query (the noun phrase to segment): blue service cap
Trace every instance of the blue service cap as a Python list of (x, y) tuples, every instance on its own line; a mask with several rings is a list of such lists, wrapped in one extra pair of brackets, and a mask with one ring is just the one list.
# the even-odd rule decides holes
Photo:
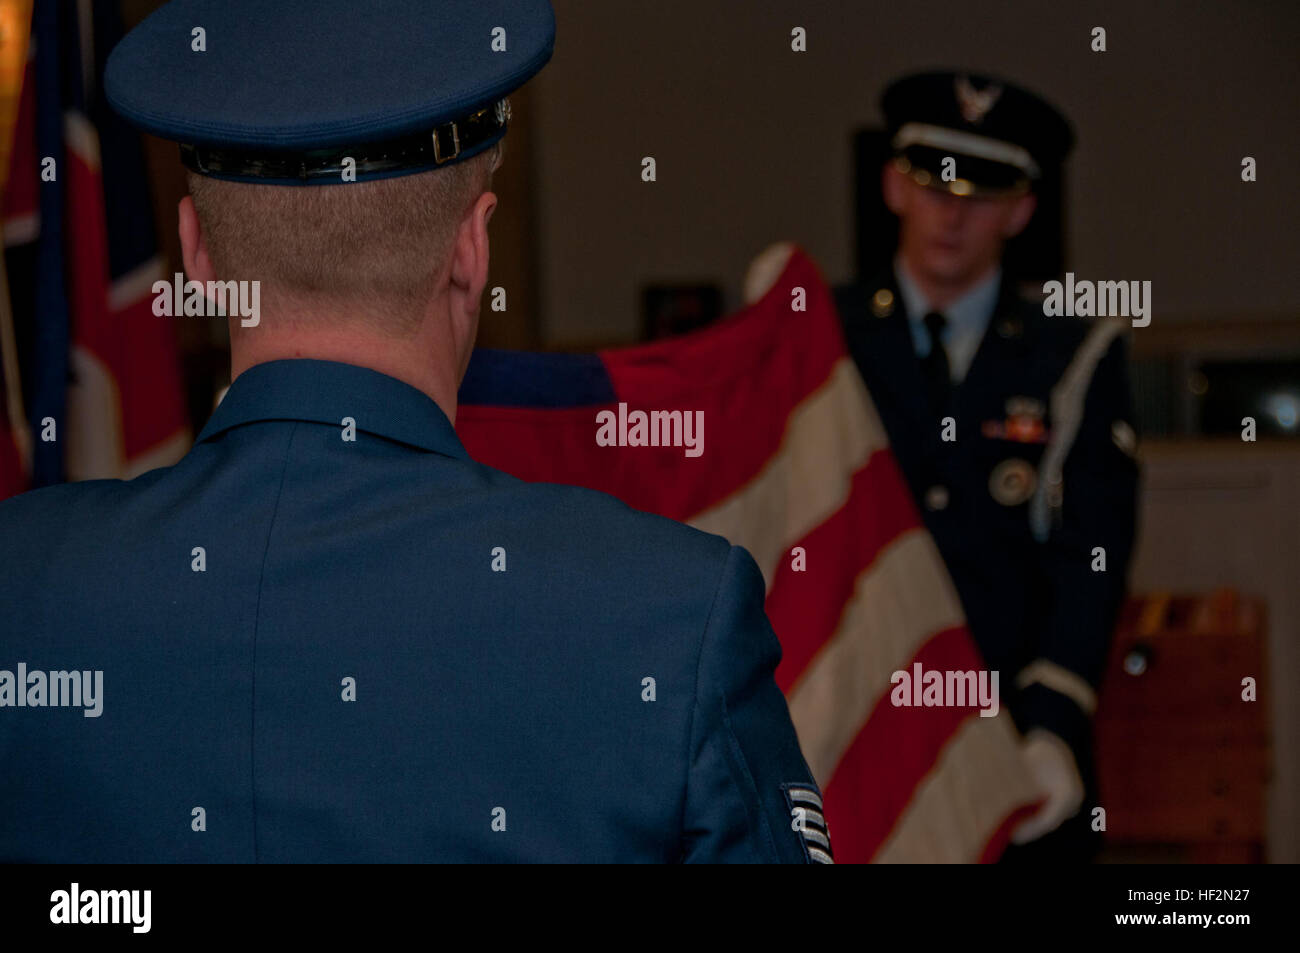
[(510, 114), (507, 95), (537, 73), (552, 56), (555, 28), (550, 0), (173, 0), (146, 18), (119, 43), (108, 59), (103, 84), (108, 101), (122, 116), (151, 134), (180, 143), (183, 163), (196, 172), (221, 178), (293, 185), (342, 183), (345, 157), (354, 160), (357, 181), (416, 173), (451, 164), (485, 150), (504, 135)]

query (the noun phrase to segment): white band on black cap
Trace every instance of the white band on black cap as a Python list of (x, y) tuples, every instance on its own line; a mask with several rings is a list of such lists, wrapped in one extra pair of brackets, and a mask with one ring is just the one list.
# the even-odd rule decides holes
[(1013, 166), (1032, 178), (1040, 177), (1040, 169), (1029, 153), (1021, 147), (1004, 141), (935, 125), (914, 122), (904, 124), (892, 140), (893, 149), (901, 150), (913, 145), (918, 145), (955, 152)]

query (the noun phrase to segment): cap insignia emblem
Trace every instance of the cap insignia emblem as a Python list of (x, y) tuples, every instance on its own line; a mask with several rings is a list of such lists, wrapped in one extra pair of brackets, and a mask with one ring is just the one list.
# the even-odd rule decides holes
[(979, 125), (1003, 93), (1003, 87), (997, 84), (992, 84), (982, 90), (976, 90), (967, 76), (959, 76), (955, 81), (955, 92), (961, 114), (966, 121), (975, 125)]

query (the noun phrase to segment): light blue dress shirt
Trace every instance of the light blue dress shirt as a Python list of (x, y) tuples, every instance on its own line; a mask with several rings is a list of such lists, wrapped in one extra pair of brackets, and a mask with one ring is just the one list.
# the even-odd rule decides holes
[[(964, 379), (997, 305), (1002, 275), (1001, 268), (994, 268), (989, 274), (962, 296), (940, 311), (948, 321), (942, 335), (949, 362), (951, 379), (957, 384)], [(894, 268), (899, 290), (907, 315), (915, 353), (923, 359), (930, 349), (930, 336), (923, 319), (926, 314), (933, 310), (923, 293), (900, 258), (895, 260)]]

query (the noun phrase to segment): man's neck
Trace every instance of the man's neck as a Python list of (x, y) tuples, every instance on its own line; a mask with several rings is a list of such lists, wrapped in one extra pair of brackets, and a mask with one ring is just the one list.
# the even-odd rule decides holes
[(922, 271), (909, 266), (904, 256), (900, 255), (895, 258), (894, 266), (897, 271), (905, 275), (925, 299), (930, 309), (942, 311), (987, 280), (998, 268), (998, 263), (994, 263), (976, 273), (971, 277), (949, 282), (933, 280)]
[(309, 359), (338, 362), (367, 368), (397, 379), (423, 392), (435, 402), (451, 422), (455, 424), (460, 371), (451, 341), (434, 340), (435, 322), (426, 322), (416, 334), (406, 338), (385, 337), (367, 329), (346, 325), (321, 327), (303, 331), (299, 328), (272, 331), (264, 324), (260, 328), (241, 329), (233, 319), (231, 323), (232, 380), (251, 367), (276, 360)]

